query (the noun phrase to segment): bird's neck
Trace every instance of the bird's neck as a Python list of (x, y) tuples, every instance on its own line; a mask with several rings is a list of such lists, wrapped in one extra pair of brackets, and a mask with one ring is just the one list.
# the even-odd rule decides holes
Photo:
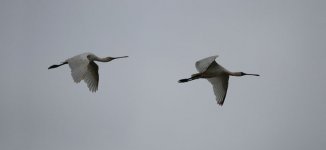
[(107, 57), (101, 58), (97, 57), (93, 60), (101, 62), (108, 62), (114, 59), (111, 58), (113, 57)]
[(242, 73), (240, 72), (229, 72), (229, 75), (234, 76), (242, 76)]

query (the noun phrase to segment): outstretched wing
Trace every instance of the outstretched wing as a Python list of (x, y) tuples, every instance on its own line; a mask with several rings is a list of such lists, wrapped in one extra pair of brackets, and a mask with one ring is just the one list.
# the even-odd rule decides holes
[(206, 79), (213, 85), (214, 95), (215, 93), (217, 103), (222, 106), (223, 104), (227, 93), (228, 85), (229, 76), (227, 75), (223, 76), (222, 76), (211, 78)]
[(66, 60), (66, 63), (67, 61), (71, 70), (71, 74), (74, 81), (74, 82), (79, 83), (84, 77), (88, 69), (88, 64), (91, 62), (87, 59), (87, 55), (86, 54), (82, 54), (73, 57)]
[(195, 65), (198, 72), (203, 72), (207, 70), (209, 66), (213, 63), (218, 56), (216, 55), (217, 56), (212, 56), (202, 59), (198, 61), (197, 61)]
[(90, 91), (92, 92), (96, 92), (98, 88), (99, 78), (98, 70), (98, 66), (95, 62), (91, 61), (88, 66), (87, 68), (87, 72), (86, 72), (84, 77), (84, 81), (87, 85)]

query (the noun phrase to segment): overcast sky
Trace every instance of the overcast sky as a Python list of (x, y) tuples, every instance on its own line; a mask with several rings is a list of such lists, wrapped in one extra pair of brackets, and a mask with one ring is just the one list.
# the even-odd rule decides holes
[[(292, 150), (323, 150), (326, 146), (326, 73), (325, 69), (326, 59), (326, 1), (322, 0), (174, 0), (80, 0), (76, 1), (56, 0), (0, 0), (0, 66), (1, 70), (0, 87), (0, 150), (7, 150), (152, 150), (240, 150), (273, 150), (277, 149)], [(217, 61), (229, 70), (260, 74), (260, 77), (231, 77), (227, 96), (223, 107), (217, 106), (210, 82), (203, 79), (181, 84), (176, 82), (181, 78), (187, 77), (196, 72), (194, 64), (198, 60), (213, 55), (219, 55)], [(74, 84), (67, 65), (51, 70), (46, 69), (52, 64), (56, 64), (82, 52), (92, 52), (100, 57), (129, 55), (128, 59), (115, 60), (109, 63), (98, 63), (100, 77), (99, 90), (95, 93), (89, 92), (85, 83)]]

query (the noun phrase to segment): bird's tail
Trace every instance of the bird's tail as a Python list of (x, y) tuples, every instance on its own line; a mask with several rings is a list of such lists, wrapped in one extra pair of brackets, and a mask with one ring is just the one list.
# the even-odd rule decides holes
[(59, 67), (63, 65), (67, 64), (67, 62), (63, 62), (63, 63), (57, 65), (55, 64), (56, 65), (51, 65), (51, 66), (47, 68), (50, 69), (51, 69)]

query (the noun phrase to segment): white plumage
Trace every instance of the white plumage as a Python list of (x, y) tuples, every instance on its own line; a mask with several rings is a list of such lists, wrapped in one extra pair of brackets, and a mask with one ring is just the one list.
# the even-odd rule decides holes
[(249, 74), (241, 72), (231, 72), (226, 69), (217, 63), (215, 60), (218, 56), (211, 56), (200, 60), (195, 63), (196, 68), (199, 73), (194, 74), (189, 78), (179, 80), (180, 83), (191, 81), (197, 79), (204, 78), (206, 79), (212, 84), (215, 96), (216, 96), (216, 100), (219, 105), (223, 105), (227, 92), (228, 86), (229, 76), (238, 76), (249, 75), (260, 76), (257, 74)]
[(60, 64), (58, 65), (53, 65), (48, 68), (49, 69), (56, 68), (63, 65), (68, 64), (71, 70), (71, 74), (73, 79), (75, 83), (79, 83), (80, 81), (84, 80), (88, 87), (91, 92), (96, 92), (98, 89), (99, 77), (98, 70), (99, 70), (98, 66), (94, 61), (104, 62), (108, 62), (118, 58), (124, 58), (129, 56), (115, 57), (110, 57), (100, 58), (95, 55), (91, 53), (82, 53), (84, 54), (77, 55), (66, 60)]

